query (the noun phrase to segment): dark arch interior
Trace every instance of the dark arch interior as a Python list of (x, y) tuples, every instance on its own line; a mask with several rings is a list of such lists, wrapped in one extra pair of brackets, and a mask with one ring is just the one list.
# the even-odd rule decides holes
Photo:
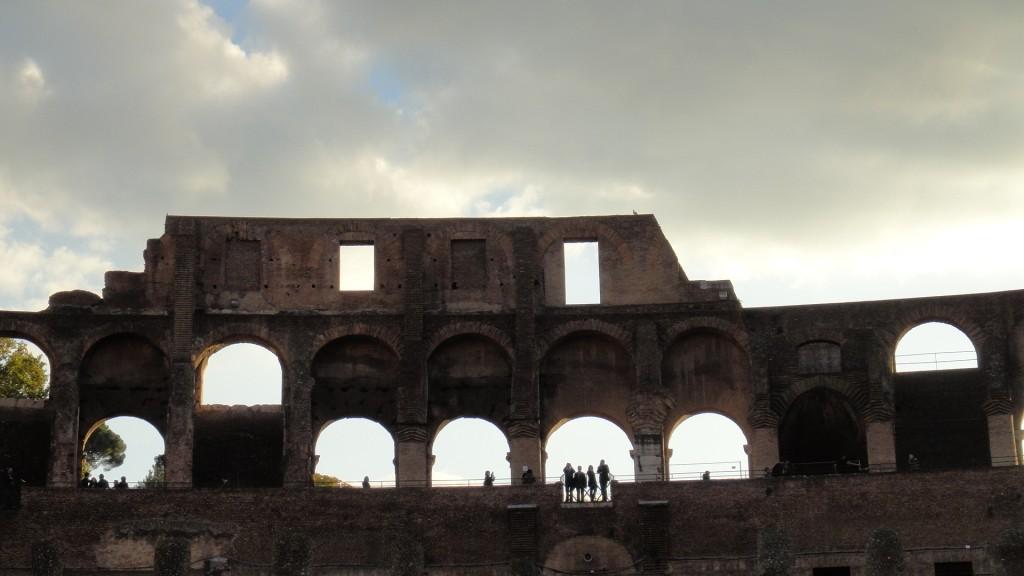
[[(170, 371), (167, 359), (161, 350), (143, 338), (128, 333), (109, 337), (96, 344), (87, 354), (82, 363), (79, 379), (80, 395), (80, 423), (87, 425), (114, 415), (134, 416), (153, 423), (161, 432), (168, 400)], [(85, 432), (84, 426), (80, 425), (81, 433)]]
[(500, 422), (507, 416), (512, 373), (511, 363), (502, 348), (489, 339), (473, 335), (462, 335), (448, 340), (438, 347), (430, 357), (427, 368), (428, 377), (429, 414), (431, 422), (440, 422), (448, 419), (464, 417), (478, 417), (494, 422)]
[(380, 341), (368, 336), (348, 336), (333, 341), (320, 350), (314, 358), (311, 369), (314, 382), (312, 393), (312, 416), (314, 428), (319, 428), (336, 419), (347, 417), (364, 417), (387, 426), (396, 421), (396, 394), (399, 365), (398, 358), (390, 348)]
[(855, 471), (859, 469), (856, 464), (843, 462), (857, 462), (867, 465), (867, 454), (865, 437), (852, 408), (841, 394), (825, 388), (815, 388), (798, 396), (791, 405), (779, 427), (779, 448), (781, 461), (790, 463), (790, 473), (818, 474)]

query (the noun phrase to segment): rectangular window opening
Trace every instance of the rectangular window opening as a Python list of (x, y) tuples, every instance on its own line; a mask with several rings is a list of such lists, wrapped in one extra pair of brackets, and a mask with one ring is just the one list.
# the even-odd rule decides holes
[(374, 246), (372, 242), (345, 242), (340, 245), (339, 254), (339, 282), (338, 287), (340, 291), (373, 291), (375, 282), (374, 271)]
[(567, 305), (584, 304), (600, 304), (600, 275), (598, 241), (565, 241), (563, 246), (564, 250), (565, 296)]
[(940, 562), (934, 564), (934, 572), (935, 576), (972, 576), (974, 575), (972, 562)]

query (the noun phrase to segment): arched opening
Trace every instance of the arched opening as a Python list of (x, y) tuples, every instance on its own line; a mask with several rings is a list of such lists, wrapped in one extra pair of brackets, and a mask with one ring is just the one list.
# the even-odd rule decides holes
[(441, 425), (435, 435), (431, 446), (433, 462), (431, 477), (431, 486), (483, 486), (485, 470), (495, 474), (495, 484), (510, 484), (510, 470), (508, 461), (509, 445), (505, 436), (495, 424), (479, 418), (457, 418)]
[(950, 324), (939, 322), (927, 322), (916, 326), (907, 332), (898, 342), (894, 356), (895, 373), (978, 368), (977, 353), (974, 345), (966, 334)]
[[(629, 419), (625, 411), (630, 404), (636, 375), (631, 356), (621, 342), (601, 332), (582, 331), (573, 333), (562, 339), (546, 353), (541, 363), (539, 378), (541, 397), (542, 429), (560, 432), (569, 436), (579, 426), (598, 434), (603, 428), (592, 428), (588, 421), (600, 419), (626, 437), (622, 430), (628, 429)], [(554, 460), (554, 469), (545, 468), (544, 475), (549, 479), (558, 477), (565, 463)], [(630, 461), (629, 466), (613, 469), (614, 473), (632, 478), (633, 468)], [(582, 424), (564, 425), (568, 420), (582, 416), (594, 416), (599, 418), (585, 420)]]
[(201, 362), (198, 374), (198, 389), (199, 403), (203, 405), (280, 405), (282, 396), (282, 372), (281, 363), (276, 354), (264, 346), (251, 343), (237, 343), (220, 347)]
[(670, 480), (694, 480), (703, 478), (706, 472), (709, 479), (745, 478), (749, 477), (749, 459), (746, 451), (747, 439), (741, 428), (729, 418), (715, 413), (701, 413), (686, 418), (679, 422), (671, 434), (669, 444), (670, 455), (669, 476)]
[(311, 403), (311, 416), (314, 429), (319, 429), (340, 418), (361, 417), (390, 425), (396, 421), (396, 412), (399, 362), (397, 354), (384, 342), (368, 336), (352, 335), (333, 340), (318, 351), (313, 360), (311, 370), (314, 381)]
[(988, 439), (988, 421), (983, 409), (987, 391), (984, 376), (977, 368), (977, 355), (973, 343), (962, 331), (948, 324), (930, 322), (916, 326), (900, 339), (894, 355), (895, 374), (893, 378), (895, 413), (895, 445), (898, 470), (932, 469), (986, 466), (991, 464)]
[(154, 424), (160, 429), (165, 421), (169, 394), (170, 371), (169, 362), (163, 352), (148, 340), (136, 334), (118, 334), (103, 339), (90, 348), (82, 362), (79, 375), (79, 434), (84, 433), (94, 423), (115, 416), (133, 416)]
[(51, 433), (50, 418), (44, 408), (45, 399), (49, 396), (50, 363), (46, 354), (30, 340), (21, 338), (19, 334), (0, 333), (0, 398), (18, 399), (17, 417), (7, 418), (0, 414), (0, 471), (11, 467), (19, 479), (30, 485), (44, 485), (46, 480)]
[(755, 396), (751, 386), (750, 363), (747, 353), (732, 336), (715, 329), (701, 327), (681, 333), (664, 352), (662, 360), (662, 382), (675, 400), (675, 406), (668, 415), (668, 422), (685, 422), (691, 415), (712, 412), (732, 418), (734, 422), (746, 417), (750, 410), (750, 400)]
[(79, 478), (83, 479), (81, 487), (118, 489), (137, 488), (161, 488), (165, 486), (164, 467), (164, 438), (154, 425), (140, 418), (127, 416), (116, 416), (96, 422), (84, 435), (80, 447), (81, 453)]
[[(512, 363), (504, 349), (488, 338), (475, 334), (466, 334), (450, 338), (437, 347), (430, 356), (427, 367), (429, 420), (432, 424), (465, 417), (486, 419), (492, 422), (500, 422), (507, 417), (512, 375)], [(474, 477), (483, 475), (481, 469)]]
[(813, 388), (798, 396), (790, 405), (779, 427), (779, 449), (781, 462), (789, 462), (787, 474), (822, 474), (856, 472), (862, 470), (867, 462), (867, 455), (865, 434), (854, 409), (842, 394), (827, 388)]
[(633, 447), (627, 434), (618, 426), (605, 418), (585, 416), (569, 420), (555, 427), (545, 438), (545, 483), (554, 483), (560, 481), (563, 470), (568, 462), (575, 469), (582, 467), (582, 472), (587, 472), (590, 465), (596, 472), (602, 459), (609, 468), (613, 480), (632, 482), (634, 478), (634, 468), (631, 454)]
[(395, 483), (395, 446), (393, 437), (381, 424), (365, 418), (344, 418), (330, 423), (322, 429), (316, 440), (314, 485), (320, 487), (360, 487), (364, 477), (369, 480), (371, 487), (393, 487)]
[(43, 350), (30, 340), (14, 335), (7, 335), (0, 333), (0, 398), (36, 399), (41, 400), (49, 398), (50, 360)]

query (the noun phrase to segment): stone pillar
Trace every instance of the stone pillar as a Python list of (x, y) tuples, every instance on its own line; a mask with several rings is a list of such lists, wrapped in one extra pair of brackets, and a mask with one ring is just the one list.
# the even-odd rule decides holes
[(428, 454), (427, 434), (425, 426), (401, 425), (396, 434), (396, 483), (398, 487), (430, 487), (430, 472), (433, 462), (433, 456)]
[(195, 386), (195, 371), (192, 364), (192, 347), (194, 334), (196, 225), (194, 219), (168, 219), (168, 232), (174, 236), (174, 269), (172, 357), (171, 381), (169, 385), (169, 399), (166, 417), (165, 453), (166, 457), (165, 480), (169, 486), (177, 488), (188, 488), (192, 486), (194, 430)]
[(170, 400), (167, 410), (167, 427), (165, 437), (165, 481), (170, 488), (188, 488), (192, 487), (193, 469), (194, 420), (195, 392), (195, 371), (190, 361), (175, 361), (172, 370), (172, 380), (170, 384)]
[(627, 413), (633, 432), (633, 449), (630, 453), (634, 463), (634, 476), (637, 482), (665, 480), (668, 476), (668, 466), (664, 434), (665, 420), (674, 405), (674, 399), (661, 387), (661, 352), (658, 342), (656, 326), (652, 321), (642, 321), (637, 325), (634, 336), (634, 348), (633, 355), (635, 360), (636, 384)]
[(866, 433), (867, 452), (869, 471), (873, 473), (886, 472), (895, 472), (897, 468), (894, 431), (892, 419), (883, 421), (868, 421)]
[(543, 467), (543, 458), (541, 442), (539, 435), (539, 426), (536, 422), (532, 423), (519, 421), (509, 427), (510, 445), (510, 451), (508, 457), (510, 465), (512, 485), (521, 483), (522, 466), (527, 466), (533, 470), (538, 482), (542, 483), (544, 474)]
[(79, 419), (79, 394), (77, 382), (78, 365), (68, 363), (51, 370), (50, 395), (47, 405), (53, 409), (53, 417), (51, 429), (50, 460), (48, 468), (47, 485), (51, 487), (70, 487), (77, 486), (78, 480), (79, 437), (78, 433)]
[(512, 484), (521, 484), (522, 467), (526, 465), (532, 469), (538, 482), (542, 483), (546, 473), (544, 469), (545, 460), (542, 448), (543, 440), (540, 435), (538, 380), (538, 362), (536, 351), (535, 316), (537, 307), (535, 285), (537, 274), (537, 239), (533, 230), (525, 227), (517, 227), (513, 235), (513, 247), (515, 260), (516, 282), (515, 340), (514, 377), (512, 383), (509, 432), (510, 446), (509, 460)]
[(634, 477), (637, 482), (665, 480), (666, 476), (664, 437), (660, 434), (634, 434), (634, 449), (630, 451), (634, 466)]
[(291, 487), (311, 487), (314, 463), (312, 458), (313, 448), (312, 420), (311, 409), (312, 379), (309, 373), (310, 360), (305, 359), (307, 355), (296, 354), (305, 360), (297, 362), (289, 362), (283, 371), (286, 380), (284, 383), (287, 394), (286, 403), (283, 407), (284, 413), (284, 485)]
[(423, 264), (426, 240), (424, 231), (420, 228), (404, 229), (401, 236), (404, 267), (404, 307), (402, 335), (402, 356), (400, 360), (400, 378), (398, 394), (398, 424), (396, 434), (396, 480), (399, 487), (426, 487), (430, 485), (430, 473), (433, 457), (428, 453), (426, 380), (425, 371), (425, 345), (423, 338), (424, 295), (423, 290)]
[(992, 414), (987, 416), (988, 424), (988, 435), (989, 439), (991, 463), (992, 467), (1013, 466), (1018, 464), (1015, 433), (1012, 414)]
[(752, 478), (762, 477), (764, 468), (770, 469), (779, 461), (778, 430), (776, 426), (754, 428), (749, 443), (750, 474)]

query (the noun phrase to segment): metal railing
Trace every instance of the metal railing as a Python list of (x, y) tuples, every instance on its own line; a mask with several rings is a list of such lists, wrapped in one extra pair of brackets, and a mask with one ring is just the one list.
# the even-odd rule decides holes
[(713, 462), (674, 463), (669, 465), (669, 480), (702, 480), (707, 473), (707, 479), (721, 479), (725, 478), (740, 479), (749, 477), (749, 470), (744, 469), (742, 461), (719, 461)]
[(975, 350), (962, 350), (956, 351), (927, 352), (895, 355), (896, 372), (930, 371), (952, 369), (977, 368), (977, 358)]

